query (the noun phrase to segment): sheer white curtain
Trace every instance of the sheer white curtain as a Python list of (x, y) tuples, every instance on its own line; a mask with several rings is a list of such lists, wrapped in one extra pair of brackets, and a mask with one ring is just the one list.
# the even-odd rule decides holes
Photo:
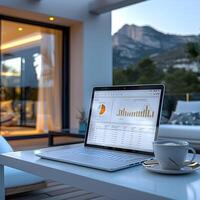
[(38, 91), (37, 115), (36, 130), (42, 132), (47, 132), (49, 130), (61, 129), (61, 100), (62, 82), (61, 84), (62, 79), (61, 74), (62, 62), (62, 33), (58, 30), (42, 29), (41, 52), (41, 69), (39, 78)]

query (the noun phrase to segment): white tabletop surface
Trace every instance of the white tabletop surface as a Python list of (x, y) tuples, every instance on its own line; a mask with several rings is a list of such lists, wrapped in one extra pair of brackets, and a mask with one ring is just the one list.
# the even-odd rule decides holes
[[(38, 175), (73, 186), (103, 195), (117, 199), (135, 199), (165, 199), (196, 200), (200, 199), (200, 171), (197, 171), (191, 174), (185, 175), (164, 175), (152, 173), (146, 170), (141, 166), (134, 167), (116, 172), (107, 172), (69, 164), (62, 163), (41, 159), (34, 155), (34, 151), (25, 151), (21, 152), (13, 152), (1, 155), (0, 156), (0, 164), (23, 170)], [(70, 148), (72, 145), (49, 148), (44, 150), (51, 150), (57, 148)], [(198, 155), (196, 160), (200, 161), (200, 156)], [(39, 151), (44, 151), (42, 150), (36, 150)]]

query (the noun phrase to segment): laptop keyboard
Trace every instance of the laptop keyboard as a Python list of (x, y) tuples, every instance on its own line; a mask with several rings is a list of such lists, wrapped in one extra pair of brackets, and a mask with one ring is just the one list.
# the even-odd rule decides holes
[(74, 156), (78, 155), (86, 157), (98, 159), (103, 160), (110, 160), (120, 162), (133, 162), (137, 160), (138, 161), (143, 160), (147, 157), (146, 156), (129, 153), (116, 152), (114, 151), (104, 150), (92, 148), (85, 147), (87, 148), (78, 148), (68, 149), (67, 153), (70, 154), (71, 152)]

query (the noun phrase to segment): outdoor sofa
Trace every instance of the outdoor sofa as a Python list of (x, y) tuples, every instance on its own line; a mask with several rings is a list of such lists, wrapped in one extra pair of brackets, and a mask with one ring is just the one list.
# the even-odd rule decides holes
[[(192, 144), (196, 149), (200, 150), (200, 123), (199, 119), (195, 119), (195, 117), (194, 116), (195, 124), (190, 125), (182, 124), (162, 124), (160, 125), (158, 137), (161, 139), (179, 139), (186, 140)], [(179, 113), (178, 114), (182, 113), (188, 115), (192, 113), (193, 114), (197, 113), (196, 114), (200, 115), (200, 101), (178, 101), (177, 104), (175, 111), (175, 113)], [(188, 122), (191, 123), (193, 122)]]

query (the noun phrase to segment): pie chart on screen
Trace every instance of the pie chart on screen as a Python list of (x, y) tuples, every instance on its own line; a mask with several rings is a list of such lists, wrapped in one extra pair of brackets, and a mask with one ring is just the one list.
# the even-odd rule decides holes
[(98, 108), (99, 114), (100, 115), (102, 116), (106, 111), (106, 108), (104, 104), (100, 104)]

